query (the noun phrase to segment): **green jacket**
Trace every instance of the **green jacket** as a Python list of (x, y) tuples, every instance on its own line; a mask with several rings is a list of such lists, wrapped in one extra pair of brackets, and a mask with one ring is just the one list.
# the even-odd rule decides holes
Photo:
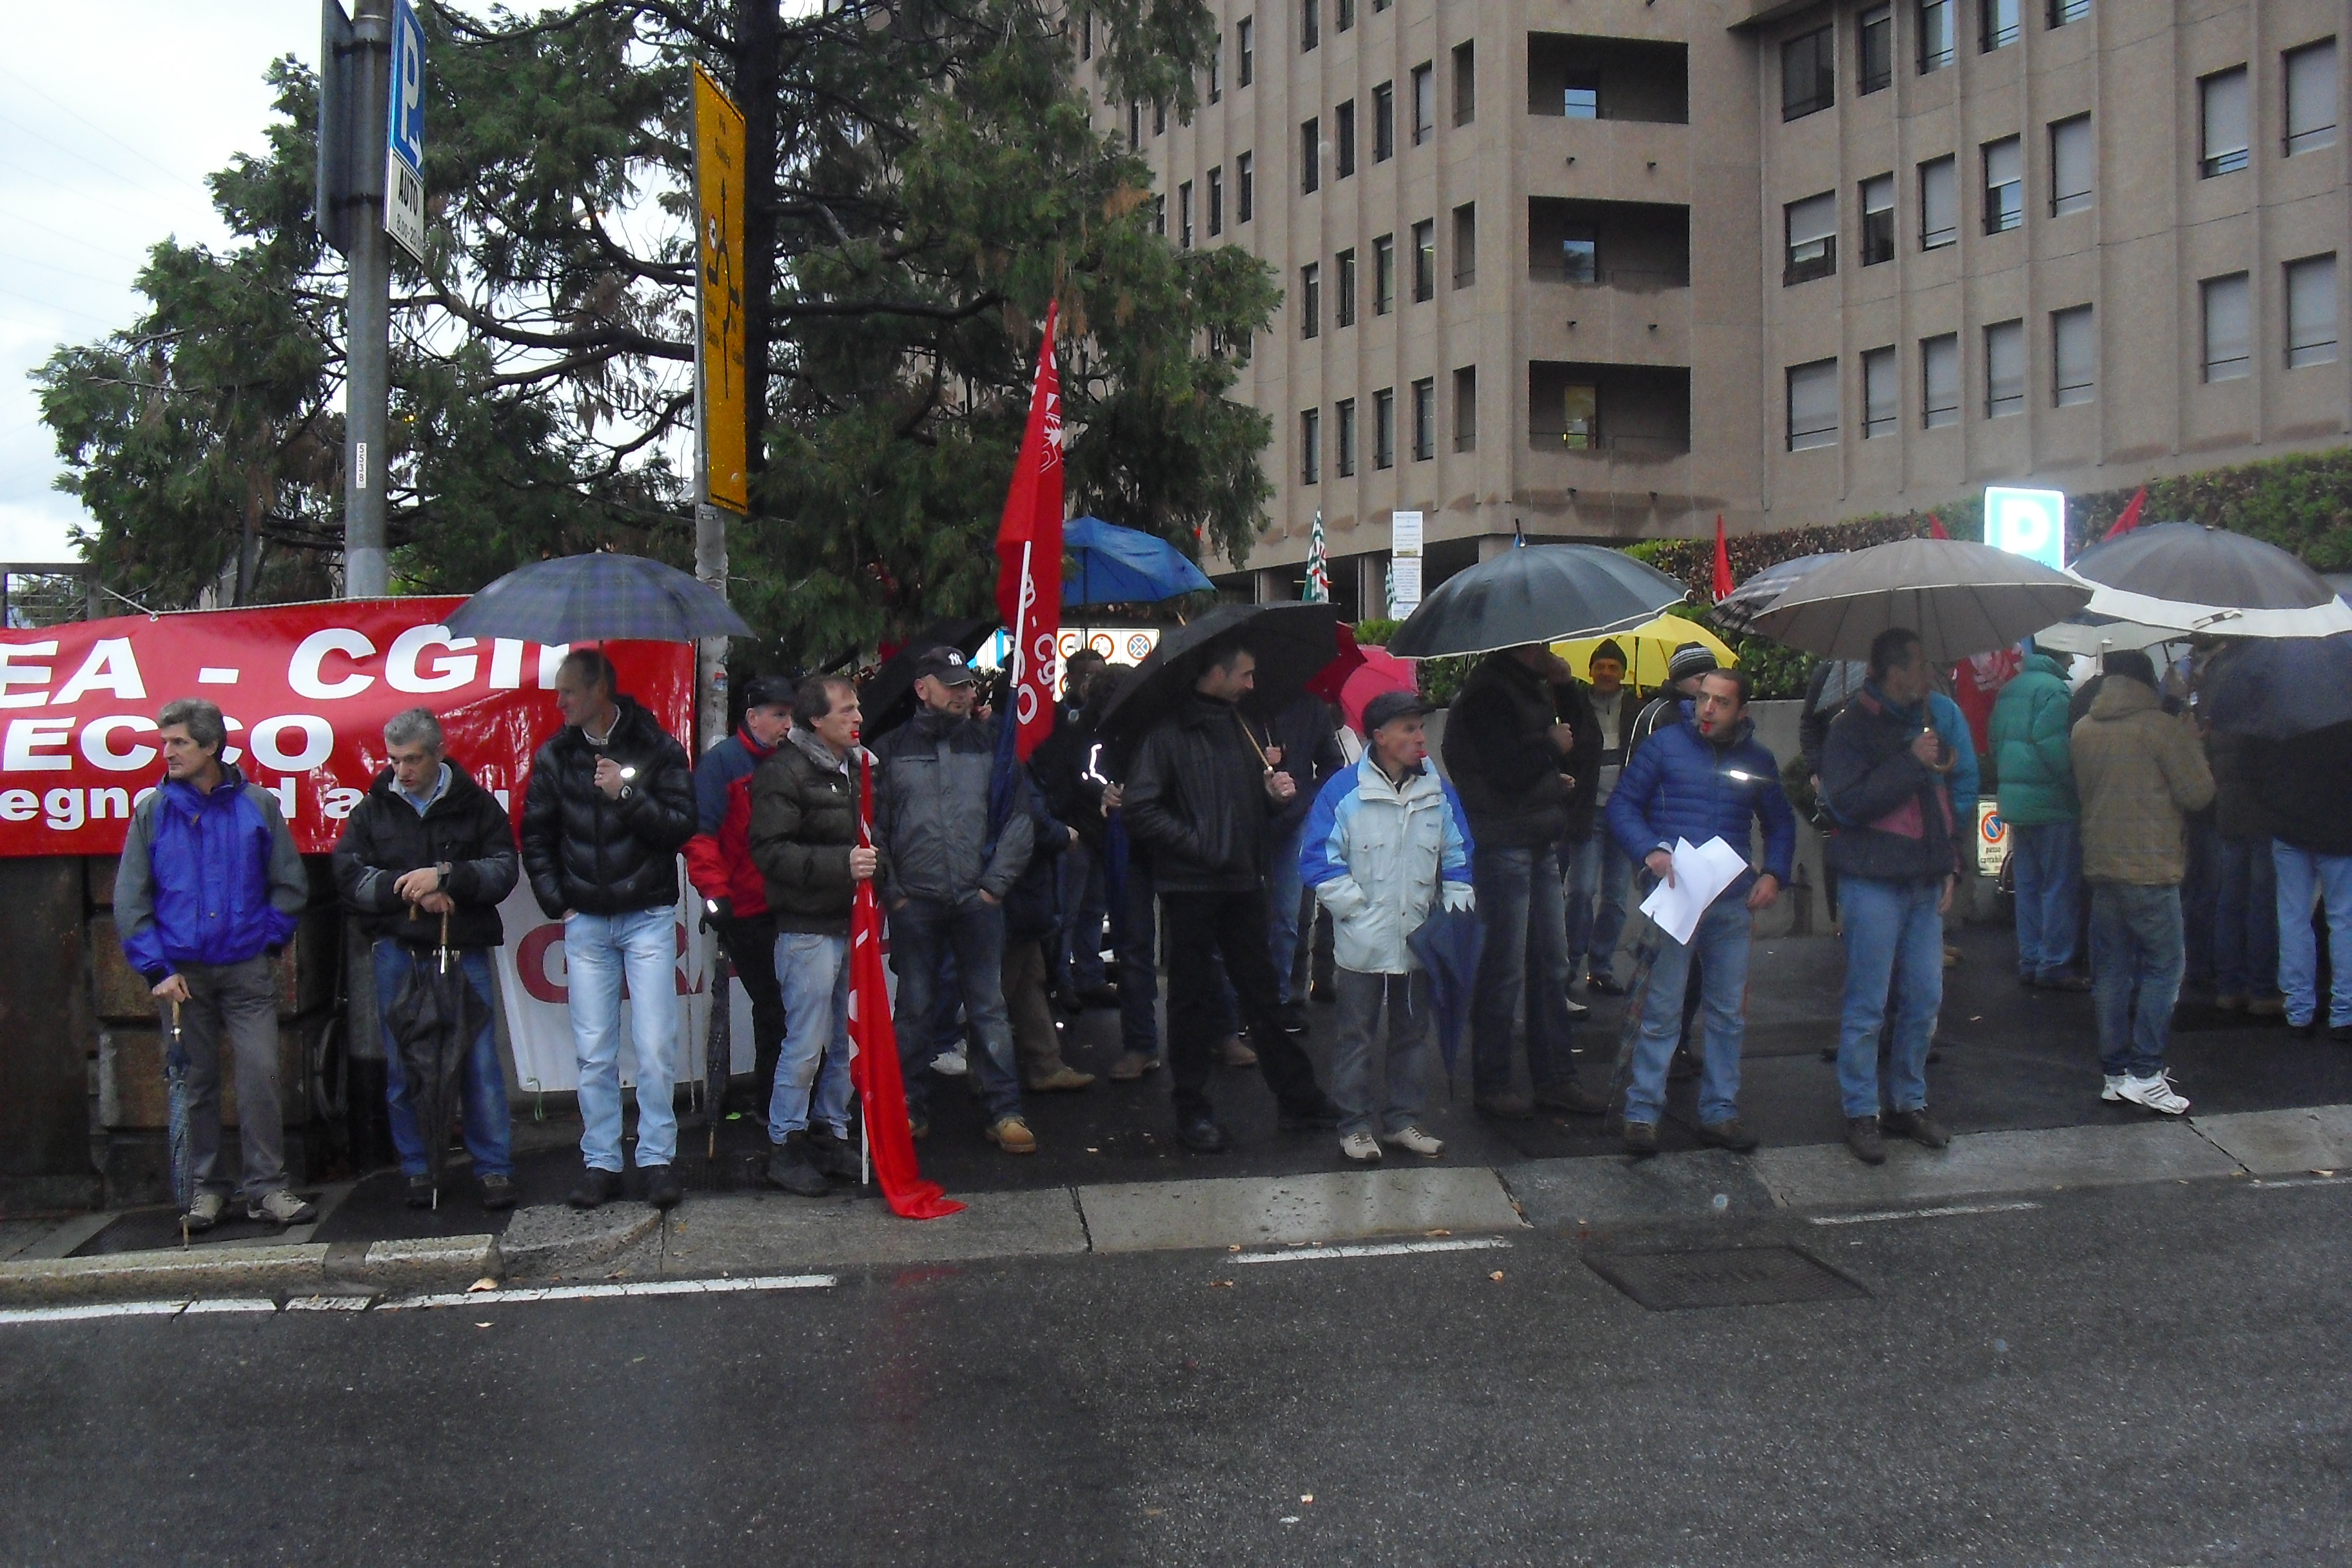
[(2071, 753), (2069, 711), (2071, 691), (2058, 660), (2039, 653), (2028, 657), (2021, 671), (2001, 689), (1990, 723), (1990, 745), (1995, 760), (2000, 815), (2011, 826), (2032, 826), (2079, 820), (2080, 809)]
[(2190, 719), (2164, 712), (2156, 690), (2129, 677), (2110, 677), (2073, 734), (2073, 753), (2084, 807), (2082, 836), (2084, 879), (2143, 886), (2179, 886), (2186, 875), (2185, 817), (2212, 802), (2215, 783)]

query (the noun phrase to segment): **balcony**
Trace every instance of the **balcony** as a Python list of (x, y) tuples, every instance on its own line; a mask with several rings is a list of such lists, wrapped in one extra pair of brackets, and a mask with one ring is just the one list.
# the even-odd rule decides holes
[(1662, 204), (1534, 198), (1528, 204), (1528, 277), (1535, 282), (1616, 289), (1635, 292), (1684, 289), (1689, 286), (1689, 218), (1687, 207)]
[(1528, 106), (1529, 114), (1573, 119), (1685, 124), (1688, 122), (1688, 48), (1683, 44), (1587, 36), (1537, 33), (1529, 36)]
[(1685, 367), (1568, 361), (1534, 361), (1528, 368), (1529, 447), (1534, 452), (1563, 454), (1574, 460), (1653, 465), (1685, 457), (1690, 451), (1690, 371)]

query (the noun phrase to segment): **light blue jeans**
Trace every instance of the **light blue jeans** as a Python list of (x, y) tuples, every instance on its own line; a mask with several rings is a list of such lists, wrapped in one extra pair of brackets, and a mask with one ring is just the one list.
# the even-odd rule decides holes
[(1286, 1005), (1293, 1001), (1294, 962), (1299, 946), (1303, 886), (1299, 859), (1305, 824), (1303, 818), (1273, 840), (1265, 879), (1269, 919), (1269, 949), (1277, 984), (1278, 999)]
[(565, 922), (564, 938), (571, 1013), (579, 1069), (578, 1100), (583, 1123), (582, 1154), (587, 1166), (614, 1173), (621, 1172), (623, 1119), (618, 1053), (624, 978), (632, 1002), (632, 1029), (638, 1115), (636, 1163), (642, 1168), (669, 1164), (675, 1154), (677, 1128), (674, 1096), (678, 1022), (675, 963), (677, 955), (675, 910), (667, 905), (611, 915), (578, 912)]
[(852, 1094), (846, 1012), (850, 988), (849, 940), (845, 935), (787, 931), (778, 933), (773, 963), (783, 1000), (787, 1026), (773, 1083), (768, 1121), (770, 1141), (778, 1145), (815, 1121), (845, 1138)]
[(2095, 880), (2091, 885), (2091, 964), (2102, 1068), (2106, 1076), (2154, 1077), (2160, 1071), (2185, 968), (2182, 894), (2178, 885), (2143, 886)]
[(1598, 822), (1588, 839), (1565, 843), (1562, 850), (1568, 902), (1569, 973), (1571, 984), (1589, 973), (1613, 979), (1614, 958), (1626, 921), (1633, 866), (1603, 823)]
[(1902, 1113), (1926, 1107), (1925, 1064), (1941, 1000), (1943, 979), (1943, 927), (1938, 910), (1943, 886), (1941, 879), (1898, 882), (1847, 877), (1839, 881), (1844, 945), (1847, 958), (1837, 1070), (1844, 1115), (1850, 1119), (1875, 1115), (1883, 1109), (1877, 1063), (1880, 1035), (1891, 996), (1895, 1015), (1885, 1094), (1886, 1108)]
[(1698, 1120), (1710, 1125), (1737, 1116), (1744, 1027), (1744, 1005), (1753, 922), (1742, 893), (1727, 890), (1705, 911), (1687, 946), (1660, 933), (1661, 946), (1643, 992), (1642, 1026), (1634, 1047), (1624, 1110), (1625, 1121), (1657, 1124), (1663, 1109), (1669, 1062), (1682, 1030), (1682, 1009), (1689, 963), (1695, 952), (1700, 960), (1704, 1030), (1703, 1068), (1698, 1094)]
[(2029, 826), (2012, 825), (2018, 968), (2021, 979), (2056, 978), (2074, 964), (2078, 910), (2081, 894), (2079, 826), (2072, 821)]
[(2331, 1026), (2352, 1025), (2352, 856), (2328, 856), (2293, 847), (2283, 841), (2274, 841), (2280, 980), (2288, 1021), (2300, 1026), (2317, 1016), (2316, 973), (2317, 952), (2312, 917), (2314, 896), (2324, 898), (2329, 928), (2329, 947), (2333, 976), (2327, 1021)]
[[(467, 982), (483, 1007), (483, 1025), (469, 1046), (459, 1085), (464, 1138), (477, 1177), (511, 1176), (510, 1128), (503, 1070), (496, 1045), (494, 1016), (496, 1005), (488, 949), (462, 949), (457, 955)], [(390, 1025), (391, 1010), (409, 975), (436, 963), (436, 950), (380, 938), (373, 943), (372, 955), (380, 1015), (383, 1020), (388, 1128), (404, 1175), (418, 1176), (427, 1173), (427, 1131), (419, 1128), (405, 1080), (405, 1068)], [(446, 1139), (446, 1127), (432, 1130), (433, 1134)]]

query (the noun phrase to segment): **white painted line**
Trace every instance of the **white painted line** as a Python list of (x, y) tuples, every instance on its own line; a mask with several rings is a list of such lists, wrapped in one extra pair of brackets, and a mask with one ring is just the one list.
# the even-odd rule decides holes
[(200, 667), (195, 679), (199, 685), (233, 685), (238, 682), (240, 672), (237, 668), (220, 667)]
[(2251, 1183), (2253, 1187), (2269, 1189), (2318, 1187), (2352, 1184), (2352, 1176), (2333, 1175), (2266, 1179), (2257, 1178)]
[(1501, 1237), (1294, 1248), (1275, 1252), (1244, 1253), (1229, 1258), (1228, 1261), (1242, 1265), (1282, 1263), (1318, 1259), (1362, 1258), (1509, 1248), (1514, 1243)]
[(194, 1300), (184, 1310), (183, 1316), (243, 1313), (276, 1313), (278, 1310), (277, 1302), (269, 1299), (216, 1299)]
[(1897, 1211), (1883, 1211), (1849, 1215), (1810, 1216), (1810, 1223), (1819, 1226), (1840, 1226), (1892, 1221), (2038, 1210), (2042, 1205), (2036, 1201), (2011, 1202), (1951, 1205)]
[(488, 1310), (511, 1304), (623, 1298), (712, 1294), (832, 1288), (838, 1283), (835, 1275), (798, 1275), (723, 1279), (621, 1282), (431, 1295), (387, 1301), (375, 1308), (380, 1311), (421, 1309), (466, 1307)]
[(285, 1306), (288, 1311), (333, 1311), (354, 1312), (366, 1310), (374, 1298), (368, 1296), (311, 1296), (290, 1299)]
[(99, 1319), (175, 1315), (192, 1305), (187, 1299), (170, 1300), (121, 1302), (0, 1310), (0, 1324), (59, 1322)]

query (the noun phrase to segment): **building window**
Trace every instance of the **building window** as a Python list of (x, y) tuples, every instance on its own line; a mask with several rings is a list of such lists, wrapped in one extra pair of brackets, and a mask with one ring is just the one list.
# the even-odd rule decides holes
[(1835, 194), (1831, 191), (1784, 206), (1784, 287), (1835, 274), (1836, 268), (1836, 239), (1838, 220)]
[(2202, 372), (2205, 382), (2216, 382), (2243, 378), (2251, 374), (2252, 356), (2249, 276), (2243, 272), (2204, 280), (2200, 284), (2200, 308), (2202, 329)]
[(1334, 21), (1335, 30), (1343, 33), (1351, 29), (1355, 21), (1355, 0), (1335, 0), (1334, 10)]
[(1899, 427), (1899, 371), (1896, 350), (1891, 345), (1864, 352), (1861, 358), (1864, 416), (1863, 438), (1866, 440), (1894, 436)]
[(2331, 145), (2336, 142), (2338, 89), (2336, 39), (2330, 38), (2288, 51), (2284, 58), (2284, 155), (2291, 157)]
[(1252, 220), (1254, 205), (1254, 166), (1252, 153), (1244, 153), (1237, 155), (1235, 162), (1235, 224), (1246, 224)]
[(1791, 452), (1836, 445), (1839, 438), (1838, 362), (1832, 358), (1787, 369), (1787, 444)]
[(1335, 170), (1334, 178), (1342, 180), (1352, 176), (1356, 171), (1355, 122), (1355, 104), (1353, 99), (1338, 104), (1334, 111), (1334, 133), (1333, 138)]
[(1238, 20), (1235, 30), (1237, 70), (1236, 80), (1238, 87), (1244, 88), (1253, 85), (1255, 70), (1254, 47), (1254, 17)]
[(1373, 160), (1376, 163), (1387, 161), (1394, 155), (1394, 111), (1392, 84), (1385, 82), (1375, 87), (1372, 93), (1373, 113)]
[(1153, 107), (1153, 120), (1152, 135), (1157, 136), (1164, 134), (1166, 130), (1166, 106), (1164, 100), (1155, 100)]
[(1356, 324), (1356, 252), (1350, 248), (1339, 252), (1335, 258), (1333, 312), (1335, 327), (1344, 329)]
[(1917, 58), (1919, 73), (1925, 75), (1950, 66), (1955, 60), (1953, 0), (1917, 0)]
[(1373, 0), (1372, 9), (1375, 14), (1383, 12), (1390, 8), (1392, 0)]
[(2094, 310), (2089, 304), (2054, 311), (2051, 315), (2053, 363), (2053, 405), (2062, 407), (2091, 403), (2095, 397), (2097, 354)]
[(1154, 235), (1165, 238), (1167, 232), (1167, 205), (1165, 194), (1153, 196), (1153, 216)]
[(1179, 185), (1179, 234), (1181, 247), (1190, 249), (1193, 244), (1193, 184), (1188, 181)]
[(1430, 461), (1434, 456), (1434, 378), (1423, 378), (1412, 384), (1412, 457), (1415, 461)]
[(1211, 55), (1208, 65), (1208, 101), (1213, 104), (1222, 101), (1222, 59), (1223, 41), (1221, 37)]
[(2332, 253), (2292, 261), (2285, 265), (2286, 325), (2286, 363), (2290, 369), (2333, 363), (2338, 358), (2337, 302), (2336, 256)]
[(1466, 42), (1455, 47), (1452, 52), (1454, 104), (1453, 123), (1457, 127), (1474, 123), (1476, 112), (1475, 44)]
[(2021, 320), (1988, 325), (1984, 330), (1987, 418), (2021, 415), (2025, 407), (2025, 344)]
[(1932, 250), (1957, 243), (1958, 209), (1956, 157), (1948, 155), (1918, 165), (1921, 216), (1920, 243), (1922, 250)]
[(1394, 389), (1381, 389), (1373, 394), (1373, 460), (1375, 468), (1384, 470), (1394, 467)]
[(1932, 429), (1958, 425), (1959, 419), (1960, 384), (1958, 343), (1957, 334), (1944, 334), (1921, 341), (1923, 427)]
[(1570, 384), (1563, 389), (1562, 416), (1562, 446), (1568, 449), (1583, 450), (1596, 449), (1600, 444), (1597, 386), (1586, 384)]
[(1081, 15), (1081, 60), (1091, 60), (1093, 54), (1093, 20), (1091, 11), (1087, 11)]
[(1895, 253), (1895, 181), (1891, 173), (1863, 181), (1860, 187), (1861, 224), (1861, 264), (1865, 267), (1892, 261)]
[(1223, 174), (1221, 167), (1213, 167), (1206, 173), (1207, 233), (1212, 238), (1222, 234), (1223, 226)]
[(1475, 366), (1459, 367), (1454, 374), (1454, 449), (1458, 453), (1474, 451), (1476, 446), (1477, 431), (1477, 396)]
[(2093, 205), (2095, 157), (2091, 120), (2087, 114), (2055, 122), (2050, 126), (2051, 213), (2055, 216), (2087, 209)]
[(1383, 316), (1390, 313), (1393, 307), (1395, 288), (1395, 248), (1392, 236), (1380, 236), (1373, 240), (1373, 308), (1376, 316)]
[(1139, 150), (1142, 139), (1139, 100), (1130, 100), (1128, 126), (1128, 137), (1131, 150)]
[(1424, 302), (1433, 299), (1435, 270), (1434, 225), (1433, 219), (1420, 221), (1412, 226), (1412, 239), (1413, 253), (1413, 299), (1415, 302)]
[(1782, 111), (1784, 122), (1832, 107), (1835, 100), (1835, 26), (1826, 26), (1783, 42), (1780, 50), (1782, 82)]
[(1983, 203), (1983, 227), (1988, 236), (2021, 227), (2023, 205), (2021, 139), (2013, 136), (1985, 144), (1981, 150), (1984, 182)]
[(1299, 308), (1302, 339), (1314, 339), (1319, 335), (1320, 311), (1320, 282), (1319, 265), (1310, 263), (1300, 268), (1299, 289)]
[(1300, 481), (1302, 485), (1315, 485), (1320, 481), (1320, 409), (1307, 409), (1299, 414), (1299, 432)]
[(1859, 21), (1858, 91), (1864, 96), (1883, 89), (1891, 84), (1894, 52), (1894, 27), (1891, 5), (1882, 5), (1863, 13)]
[(1414, 145), (1423, 145), (1434, 134), (1436, 113), (1433, 64), (1424, 63), (1413, 68), (1411, 73), (1412, 112), (1412, 142)]
[(1320, 183), (1319, 120), (1311, 118), (1300, 125), (1300, 186), (1302, 194), (1313, 194), (1318, 190)]
[(1561, 260), (1562, 275), (1565, 281), (1575, 283), (1596, 283), (1600, 278), (1597, 251), (1597, 228), (1589, 225), (1570, 225), (1563, 230)]
[(1475, 204), (1465, 204), (1453, 210), (1453, 235), (1454, 255), (1453, 287), (1457, 289), (1472, 287), (1475, 282), (1477, 256), (1476, 237), (1476, 216)]
[(1346, 399), (1335, 404), (1334, 470), (1337, 477), (1343, 478), (1352, 477), (1355, 472), (1355, 425), (1356, 405), (1354, 399)]
[(2246, 168), (2249, 159), (2249, 133), (2246, 71), (2242, 66), (2199, 79), (2200, 115), (2200, 175), (2208, 178)]
[(1313, 50), (1319, 46), (1319, 0), (1300, 0), (1300, 49), (1302, 53)]
[(1990, 52), (2017, 42), (2021, 34), (2021, 0), (1979, 0), (1981, 26), (1980, 46), (1983, 51)]
[(2048, 14), (2048, 25), (2054, 28), (2086, 19), (2091, 13), (2091, 0), (2050, 0)]

